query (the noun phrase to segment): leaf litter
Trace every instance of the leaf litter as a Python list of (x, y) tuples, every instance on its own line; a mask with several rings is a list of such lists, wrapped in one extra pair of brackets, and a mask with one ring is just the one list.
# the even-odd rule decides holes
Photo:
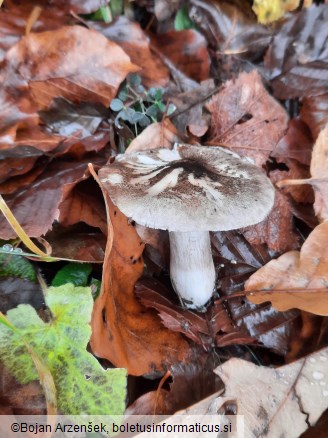
[[(0, 11), (2, 63), (0, 77), (4, 85), (1, 91), (0, 155), (2, 159), (0, 189), (14, 214), (30, 237), (46, 238), (55, 253), (62, 257), (103, 261), (102, 288), (93, 310), (91, 344), (94, 354), (137, 376), (159, 377), (170, 369), (173, 382), (159, 394), (147, 393), (139, 401), (144, 412), (153, 412), (160, 397), (162, 413), (188, 407), (186, 384), (178, 385), (179, 377), (192, 378), (192, 387), (199, 398), (188, 398), (194, 402), (212, 392), (201, 392), (199, 374), (200, 355), (208, 360), (214, 352), (222, 361), (236, 355), (261, 364), (261, 372), (277, 372), (264, 366), (280, 365), (303, 351), (295, 340), (298, 330), (309, 354), (325, 341), (327, 330), (325, 319), (306, 313), (327, 314), (325, 308), (326, 190), (326, 127), (327, 53), (324, 27), (327, 5), (300, 7), (270, 27), (257, 23), (249, 4), (191, 0), (182, 13), (189, 15), (181, 32), (173, 30), (177, 9), (163, 0), (155, 4), (156, 21), (153, 8), (141, 0), (135, 2), (136, 9), (118, 17), (111, 23), (97, 22), (75, 14), (90, 13), (103, 5), (102, 1), (53, 3), (33, 12), (32, 1), (7, 5)], [(254, 161), (277, 184), (274, 209), (264, 222), (248, 229), (212, 234), (212, 250), (218, 277), (216, 294), (206, 313), (186, 311), (179, 304), (168, 280), (167, 233), (143, 232), (141, 239), (136, 232), (141, 229), (119, 212), (106, 194), (104, 203), (99, 189), (87, 170), (88, 162), (94, 163), (96, 170), (112, 160), (117, 153), (172, 146), (175, 141), (226, 147)], [(122, 93), (130, 72), (137, 72), (141, 79), (135, 87), (138, 97), (132, 107), (134, 115), (144, 114), (150, 105), (146, 97), (151, 87), (163, 87), (158, 103), (161, 112), (146, 114), (151, 123), (146, 128), (128, 117), (117, 125), (113, 99), (123, 101), (121, 110), (128, 111)], [(0, 237), (5, 241), (17, 237), (1, 218)], [(211, 381), (215, 360), (204, 368), (204, 381)], [(32, 281), (14, 277), (5, 289), (17, 289), (19, 281)], [(150, 15), (148, 24), (138, 19), (137, 10)], [(242, 406), (243, 396), (238, 389), (231, 388), (233, 394)], [(229, 395), (231, 381), (221, 375)], [(255, 370), (242, 372), (248, 381)], [(296, 108), (296, 113), (287, 113), (283, 106)], [(303, 185), (285, 182), (292, 179), (301, 180)], [(176, 109), (171, 115), (167, 110), (173, 102)], [(138, 398), (130, 409), (138, 411)], [(231, 374), (240, 367), (235, 363), (231, 367)], [(286, 412), (293, 412), (294, 407), (286, 406)]]

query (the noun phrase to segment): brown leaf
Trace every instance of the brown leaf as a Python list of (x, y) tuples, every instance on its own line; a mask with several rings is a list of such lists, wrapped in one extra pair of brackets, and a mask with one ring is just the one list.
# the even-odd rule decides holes
[(221, 381), (213, 371), (220, 362), (220, 356), (214, 353), (206, 353), (196, 350), (192, 361), (188, 364), (184, 363), (175, 364), (170, 368), (170, 372), (172, 379), (172, 383), (169, 383), (169, 389), (158, 389), (147, 393), (138, 398), (134, 403), (127, 408), (125, 415), (164, 415), (168, 415), (187, 407), (201, 399), (208, 396), (223, 386)]
[(152, 38), (152, 42), (157, 48), (161, 52), (168, 58), (189, 77), (199, 82), (209, 79), (210, 60), (207, 48), (207, 43), (204, 37), (198, 32), (192, 29), (177, 31), (172, 31), (161, 34), (159, 34)]
[(108, 195), (104, 192), (107, 206), (108, 218), (108, 231), (109, 239), (107, 245), (103, 270), (102, 287), (101, 293), (95, 303), (92, 318), (92, 328), (91, 347), (94, 354), (99, 357), (106, 358), (118, 367), (127, 368), (129, 374), (135, 375), (150, 374), (155, 375), (171, 365), (189, 357), (189, 346), (180, 334), (174, 333), (163, 327), (158, 316), (154, 313), (145, 309), (135, 296), (134, 287), (135, 283), (142, 274), (144, 265), (142, 257), (144, 246), (131, 223), (112, 203)]
[(60, 226), (56, 226), (54, 230), (46, 234), (46, 239), (51, 247), (51, 253), (53, 257), (65, 258), (87, 262), (103, 262), (104, 258), (106, 243), (106, 237), (100, 233), (90, 232), (84, 229), (82, 233), (77, 227), (72, 227), (64, 228)]
[(191, 0), (189, 3), (189, 15), (205, 35), (207, 40), (217, 50), (221, 53), (230, 54), (241, 54), (248, 58), (259, 55), (266, 47), (269, 43), (271, 38), (271, 31), (264, 26), (258, 24), (247, 2), (242, 2), (242, 7), (227, 1), (209, 1)]
[[(168, 328), (173, 331), (182, 333), (196, 343), (200, 345), (208, 352), (215, 344), (219, 346), (241, 343), (251, 343), (255, 340), (235, 328), (233, 323), (229, 315), (221, 304), (211, 306), (206, 314), (199, 313), (183, 309), (179, 306), (173, 303), (167, 298), (168, 292), (160, 283), (150, 279), (142, 279), (136, 285), (136, 292), (141, 301), (145, 306), (155, 308), (158, 312), (164, 325)], [(230, 333), (229, 342), (225, 343), (223, 337)], [(215, 337), (219, 331), (221, 336)]]
[[(278, 312), (269, 305), (264, 304), (257, 306), (248, 302), (240, 291), (244, 290), (244, 283), (254, 271), (272, 259), (272, 253), (268, 250), (266, 245), (250, 245), (243, 235), (236, 231), (217, 232), (212, 235), (212, 245), (215, 249), (214, 256), (215, 264), (218, 271), (218, 290), (226, 311), (230, 317), (236, 330), (251, 337), (266, 348), (270, 348), (281, 355), (287, 354), (291, 336), (294, 333), (299, 311)], [(231, 342), (230, 334), (226, 332), (219, 342)], [(215, 255), (217, 251), (220, 256)]]
[(188, 91), (174, 95), (170, 99), (176, 107), (176, 109), (172, 116), (173, 121), (178, 130), (182, 133), (184, 133), (188, 130), (193, 135), (200, 137), (208, 130), (209, 124), (209, 120), (204, 115), (204, 102), (212, 96), (217, 89), (213, 80), (210, 79), (203, 82), (198, 86)]
[(127, 149), (126, 153), (130, 153), (136, 151), (153, 149), (160, 148), (166, 148), (170, 149), (175, 142), (179, 141), (178, 133), (175, 127), (169, 119), (164, 118), (162, 122), (152, 123), (145, 129), (132, 141)]
[(98, 188), (93, 185), (95, 184), (85, 184), (81, 183), (76, 185), (69, 193), (59, 207), (60, 213), (58, 220), (64, 228), (79, 222), (83, 222), (95, 228), (99, 228), (105, 236), (107, 232), (106, 214), (105, 207), (102, 199), (97, 194)]
[(51, 106), (45, 111), (40, 111), (39, 114), (44, 124), (46, 124), (48, 129), (63, 136), (68, 137), (78, 133), (81, 139), (94, 134), (103, 120), (109, 117), (109, 112), (102, 104), (88, 103), (82, 103), (77, 106), (62, 98), (55, 98)]
[[(16, 218), (29, 237), (38, 237), (45, 234), (52, 226), (53, 221), (59, 218), (59, 205), (68, 194), (71, 188), (78, 182), (88, 177), (86, 172), (88, 159), (77, 163), (66, 161), (60, 161), (52, 163), (30, 186), (12, 195), (5, 197), (6, 201)], [(1, 238), (6, 240), (17, 237), (2, 215), (0, 218), (0, 234)]]
[(10, 72), (16, 72), (28, 83), (35, 101), (39, 109), (47, 109), (54, 97), (62, 97), (76, 103), (86, 101), (97, 102), (107, 106), (116, 94), (119, 86), (129, 72), (134, 72), (138, 70), (121, 48), (95, 31), (79, 26), (61, 27), (57, 30), (44, 32), (30, 35), (24, 38), (7, 52), (6, 59)]
[[(11, 47), (18, 42), (20, 38), (24, 36), (28, 20), (32, 12), (36, 5), (35, 1), (31, 0), (24, 0), (24, 2), (6, 2), (5, 8), (2, 4), (0, 19), (0, 61), (3, 61), (6, 51)], [(41, 0), (37, 3), (40, 7), (42, 5), (41, 13), (35, 22), (34, 22), (31, 30), (34, 32), (39, 32), (57, 29), (71, 21), (71, 17), (67, 15), (66, 11), (61, 8), (55, 8), (53, 2), (49, 5), (47, 1)]]
[(256, 245), (266, 243), (271, 250), (280, 253), (291, 249), (295, 249), (299, 247), (299, 238), (294, 229), (293, 216), (290, 203), (286, 195), (276, 190), (275, 197), (274, 206), (266, 219), (260, 223), (244, 229), (243, 233), (245, 237), (252, 245)]
[(288, 117), (286, 112), (276, 100), (269, 95), (263, 86), (260, 76), (255, 70), (250, 73), (241, 73), (235, 82), (231, 81), (226, 82), (223, 88), (219, 93), (212, 97), (207, 106), (212, 115), (212, 122), (210, 140), (210, 144), (221, 144), (235, 151), (241, 155), (253, 158), (259, 166), (263, 165), (278, 142), (283, 136), (287, 128)]
[(277, 186), (282, 187), (293, 185), (308, 184), (312, 185), (315, 193), (315, 200), (314, 207), (315, 213), (320, 221), (325, 221), (328, 217), (328, 199), (327, 195), (328, 183), (327, 173), (328, 167), (328, 123), (325, 128), (320, 133), (313, 148), (310, 170), (312, 177), (308, 179), (298, 180), (283, 180), (278, 183)]
[(294, 14), (283, 24), (281, 28), (275, 36), (265, 58), (265, 63), (274, 91), (274, 95), (280, 99), (286, 99), (305, 96), (311, 96), (321, 94), (327, 89), (328, 84), (327, 55), (326, 42), (328, 34), (327, 22), (328, 18), (328, 5), (313, 5), (312, 7), (304, 9), (300, 12)]
[(328, 222), (323, 222), (314, 229), (303, 245), (300, 252), (296, 251), (291, 251), (282, 255), (278, 259), (270, 261), (268, 264), (253, 274), (245, 285), (245, 290), (248, 291), (248, 299), (254, 303), (260, 303), (271, 301), (273, 306), (278, 310), (283, 311), (293, 308), (298, 308), (319, 315), (328, 315), (328, 259), (327, 255), (328, 239)]
[(316, 96), (305, 96), (302, 100), (302, 106), (300, 114), (301, 119), (305, 121), (311, 130), (313, 138), (316, 139), (318, 136), (321, 130), (323, 130), (327, 122), (328, 118), (328, 93), (327, 93)]
[(90, 27), (99, 31), (109, 39), (117, 43), (129, 56), (132, 62), (142, 68), (137, 72), (142, 78), (145, 85), (149, 87), (152, 86), (166, 86), (169, 79), (169, 72), (159, 57), (154, 55), (150, 49), (150, 43), (149, 38), (141, 28), (139, 24), (131, 21), (125, 16), (119, 16), (114, 22), (109, 25), (101, 22), (88, 22)]
[(289, 163), (287, 160), (291, 159), (295, 160), (304, 165), (310, 166), (313, 144), (313, 140), (308, 126), (299, 118), (295, 118), (288, 122), (288, 130), (284, 136), (277, 144), (271, 154), (279, 162)]

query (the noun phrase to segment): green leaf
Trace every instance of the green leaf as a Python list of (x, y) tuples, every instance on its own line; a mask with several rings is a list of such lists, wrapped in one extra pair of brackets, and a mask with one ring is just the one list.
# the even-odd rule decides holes
[(147, 116), (156, 118), (158, 113), (158, 106), (155, 104), (151, 105), (146, 111), (146, 114)]
[(167, 116), (168, 116), (172, 115), (175, 111), (176, 110), (176, 106), (172, 103), (170, 103), (167, 110)]
[(135, 87), (141, 85), (141, 77), (137, 74), (136, 74), (133, 73), (128, 75), (127, 80), (130, 86)]
[(128, 91), (126, 86), (125, 84), (119, 92), (118, 97), (119, 101), (120, 100), (123, 102), (125, 102), (129, 96), (128, 93)]
[(179, 31), (183, 30), (196, 28), (195, 24), (194, 23), (189, 17), (188, 8), (185, 6), (178, 10), (178, 11), (175, 18), (174, 26), (175, 30)]
[(25, 346), (33, 362), (39, 377), (40, 382), (44, 390), (47, 406), (47, 415), (57, 415), (57, 408), (56, 389), (52, 375), (48, 368), (41, 359), (35, 352), (31, 346), (25, 338), (21, 335), (19, 330), (14, 326), (10, 322), (0, 311), (0, 323), (4, 325), (8, 329), (12, 331), (21, 341)]
[(93, 303), (89, 288), (75, 287), (71, 283), (57, 288), (52, 287), (47, 290), (46, 302), (53, 316), (53, 320), (49, 323), (44, 323), (39, 317), (34, 309), (28, 305), (21, 305), (7, 312), (7, 318), (21, 334), (17, 335), (5, 326), (0, 326), (0, 356), (5, 365), (13, 374), (18, 381), (23, 384), (39, 378), (31, 357), (22, 341), (21, 336), (27, 339), (35, 352), (49, 369), (54, 379), (57, 391), (58, 409), (65, 415), (78, 415), (84, 413), (88, 415), (122, 415), (125, 408), (126, 386), (126, 371), (122, 369), (116, 369), (104, 370), (96, 359), (86, 349), (91, 334), (90, 319)]
[(159, 109), (163, 114), (166, 108), (166, 105), (162, 102), (156, 102), (156, 104)]
[(91, 264), (73, 263), (68, 263), (66, 266), (59, 270), (52, 281), (52, 286), (58, 287), (63, 285), (67, 283), (71, 283), (76, 286), (87, 286), (88, 282), (88, 278), (92, 270)]
[(33, 265), (27, 260), (23, 257), (19, 255), (0, 253), (0, 277), (9, 277), (25, 279), (29, 280), (36, 283), (37, 279), (35, 271)]
[(122, 100), (116, 98), (112, 100), (110, 104), (110, 108), (114, 111), (118, 111), (122, 110), (122, 109), (124, 105), (122, 101)]

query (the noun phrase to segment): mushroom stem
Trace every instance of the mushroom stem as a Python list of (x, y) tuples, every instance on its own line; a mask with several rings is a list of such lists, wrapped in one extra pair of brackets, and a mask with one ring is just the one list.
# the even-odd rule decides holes
[(208, 231), (194, 231), (190, 232), (169, 232), (170, 244), (170, 271), (171, 281), (174, 289), (180, 298), (182, 304), (189, 308), (203, 309), (205, 304), (209, 301), (214, 292), (216, 275), (211, 251), (210, 236)]

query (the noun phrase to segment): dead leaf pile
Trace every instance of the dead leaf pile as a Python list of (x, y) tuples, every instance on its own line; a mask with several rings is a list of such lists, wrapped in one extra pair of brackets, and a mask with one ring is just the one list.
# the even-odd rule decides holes
[[(90, 345), (94, 354), (118, 367), (125, 367), (130, 375), (157, 378), (167, 374), (156, 393), (151, 389), (135, 391), (130, 412), (153, 413), (157, 408), (165, 414), (207, 395), (219, 384), (211, 371), (218, 363), (236, 355), (272, 366), (297, 356), (294, 339), (300, 337), (310, 352), (327, 343), (328, 331), (325, 319), (307, 314), (328, 316), (328, 239), (328, 173), (327, 34), (328, 4), (287, 6), (292, 11), (270, 27), (258, 22), (249, 1), (191, 0), (184, 4), (167, 0), (122, 2), (122, 15), (109, 17), (109, 22), (97, 21), (93, 13), (103, 6), (110, 12), (112, 5), (103, 0), (38, 2), (29, 1), (3, 2), (0, 12), (0, 193), (29, 237), (45, 240), (53, 255), (103, 263), (101, 292), (94, 304)], [(94, 179), (99, 168), (111, 165), (117, 154), (164, 147), (171, 148), (175, 142), (225, 147), (247, 158), (260, 168), (276, 186), (274, 207), (266, 219), (259, 224), (240, 230), (211, 233), (211, 243), (217, 277), (216, 292), (205, 313), (181, 309), (169, 280), (168, 233), (163, 230), (143, 229), (121, 213)], [(276, 437), (285, 433), (290, 416), (298, 419), (296, 434), (306, 429), (305, 412), (309, 414), (309, 423), (313, 424), (326, 406), (323, 364), (327, 358), (325, 352), (276, 370), (234, 360), (222, 365), (218, 372), (226, 387), (225, 394), (215, 406), (231, 405), (252, 419), (246, 430), (256, 436), (266, 433)], [(17, 236), (4, 218), (0, 216), (0, 240), (13, 242)], [(178, 13), (188, 23), (181, 32), (174, 28)], [(310, 388), (319, 407), (315, 414), (311, 404)], [(149, 126), (137, 124), (141, 111)], [(21, 299), (32, 300), (27, 292)]]

